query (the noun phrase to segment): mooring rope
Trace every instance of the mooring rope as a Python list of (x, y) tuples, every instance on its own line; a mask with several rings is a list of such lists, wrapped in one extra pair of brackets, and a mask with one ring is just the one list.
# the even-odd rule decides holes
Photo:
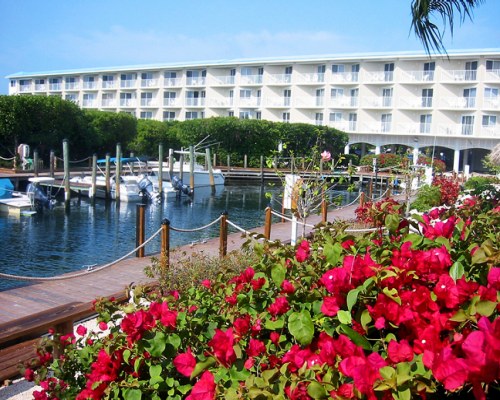
[(268, 240), (262, 237), (260, 238), (256, 238), (257, 235), (260, 235), (256, 232), (252, 232), (248, 231), (229, 220), (226, 220), (227, 224), (232, 226), (233, 227), (237, 230), (249, 237), (253, 238), (255, 240), (265, 240), (268, 242), (272, 243), (276, 243), (278, 241), (270, 240), (271, 239)]
[(10, 158), (5, 158), (1, 156), (0, 155), (0, 159), (3, 160), (7, 161), (11, 161), (15, 159), (15, 156)]
[(65, 280), (87, 275), (91, 273), (97, 272), (105, 269), (110, 267), (127, 258), (138, 250), (146, 245), (158, 235), (159, 235), (163, 228), (160, 228), (149, 238), (142, 244), (123, 256), (116, 260), (104, 265), (97, 268), (88, 268), (86, 271), (63, 275), (62, 276), (46, 277), (34, 277), (14, 275), (10, 274), (0, 273), (0, 278), (5, 278), (5, 279), (26, 281), (39, 282), (50, 281)]
[(222, 217), (222, 215), (216, 219), (208, 224), (201, 227), (189, 229), (185, 228), (177, 228), (170, 226), (170, 229), (174, 231), (181, 232), (193, 232), (200, 231), (212, 226), (213, 225), (220, 221)]

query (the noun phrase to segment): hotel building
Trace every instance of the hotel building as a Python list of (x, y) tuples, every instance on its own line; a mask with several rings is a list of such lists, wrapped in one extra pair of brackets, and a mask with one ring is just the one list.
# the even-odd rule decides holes
[(369, 144), (376, 154), (388, 150), (394, 145), (410, 146), (415, 154), (432, 148), (432, 152), (446, 161), (448, 168), (456, 171), (481, 170), (481, 160), (500, 140), (500, 49), (455, 52), (438, 56), (422, 53), (356, 54), (287, 58), (227, 60), (222, 61), (129, 66), (12, 74), (6, 77), (9, 81), (9, 94), (57, 96), (73, 101), (83, 108), (129, 113), (139, 118), (166, 121), (228, 116), (275, 121), (307, 123), (334, 127), (350, 134), (346, 153), (352, 145), (361, 143), (364, 152)]

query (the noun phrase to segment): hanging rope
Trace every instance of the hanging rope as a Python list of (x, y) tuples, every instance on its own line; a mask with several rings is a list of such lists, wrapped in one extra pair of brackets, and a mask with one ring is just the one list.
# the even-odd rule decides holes
[(188, 228), (177, 228), (170, 226), (170, 229), (174, 231), (181, 232), (194, 232), (203, 230), (210, 227), (215, 224), (221, 220), (222, 216), (219, 216), (218, 218), (208, 224), (198, 228), (186, 229)]
[(163, 228), (160, 228), (149, 238), (142, 244), (120, 258), (116, 260), (104, 265), (97, 268), (92, 268), (92, 266), (87, 266), (87, 270), (80, 272), (65, 275), (61, 276), (49, 277), (34, 277), (13, 275), (11, 274), (0, 273), (0, 278), (15, 280), (38, 282), (65, 280), (87, 275), (91, 273), (97, 272), (108, 268), (127, 258), (138, 250), (143, 247), (161, 233)]
[(3, 160), (7, 161), (11, 161), (15, 159), (15, 157), (7, 158), (5, 158), (1, 156), (0, 155), (0, 159)]
[[(229, 220), (226, 220), (227, 224), (231, 226), (242, 233), (254, 239), (255, 240), (266, 240), (264, 237), (258, 238), (255, 237), (260, 234), (257, 233), (248, 231)], [(276, 243), (276, 241), (271, 240), (267, 240), (267, 242), (272, 243)]]

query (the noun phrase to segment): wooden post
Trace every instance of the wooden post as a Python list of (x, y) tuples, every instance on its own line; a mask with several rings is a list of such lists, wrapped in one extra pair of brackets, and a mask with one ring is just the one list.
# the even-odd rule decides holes
[(63, 148), (64, 170), (64, 174), (65, 196), (65, 207), (69, 209), (70, 201), (70, 184), (69, 155), (69, 147), (68, 140), (64, 138), (63, 143)]
[(211, 149), (207, 148), (205, 150), (206, 158), (205, 156), (206, 160), (209, 174), (209, 182), (212, 189), (212, 192), (215, 192), (215, 182), (214, 178), (213, 171), (210, 154), (210, 150)]
[(373, 178), (370, 178), (369, 189), (369, 194), (370, 202), (373, 198)]
[(182, 154), (180, 154), (179, 161), (179, 178), (182, 182), (183, 181), (184, 169), (184, 155)]
[(89, 193), (89, 197), (92, 204), (94, 204), (95, 200), (97, 187), (96, 188), (97, 170), (97, 155), (93, 153), (92, 162), (92, 168), (91, 187)]
[[(55, 325), (54, 328), (54, 335), (58, 335), (63, 336), (63, 335), (72, 334), (74, 331), (74, 322), (71, 318)], [(63, 347), (62, 342), (58, 340), (56, 345), (54, 346), (53, 353), (54, 359), (58, 359), (63, 353)]]
[(245, 154), (244, 157), (244, 167), (246, 170), (247, 166), (247, 154)]
[(264, 182), (264, 158), (261, 154), (260, 159), (260, 176), (261, 186)]
[(170, 221), (167, 219), (163, 219), (162, 223), (161, 244), (161, 260), (162, 276), (169, 267), (169, 263), (170, 237)]
[(108, 199), (112, 196), (110, 196), (111, 191), (110, 178), (110, 155), (111, 154), (107, 153), (105, 159), (105, 186), (106, 184), (105, 195), (106, 199)]
[(227, 158), (227, 172), (231, 171), (230, 170), (230, 156), (228, 153)]
[(227, 221), (228, 215), (227, 211), (222, 212), (222, 217), (220, 221), (220, 247), (219, 252), (220, 258), (223, 258), (227, 253), (227, 234), (228, 236)]
[(120, 190), (121, 168), (122, 167), (121, 160), (121, 144), (117, 142), (116, 149), (116, 160), (115, 181), (115, 200), (118, 201), (120, 200)]
[(194, 165), (195, 163), (195, 155), (194, 146), (191, 145), (189, 148), (190, 158), (189, 162), (190, 172), (190, 187), (192, 191), (194, 190), (195, 186)]
[(365, 203), (365, 193), (363, 192), (361, 192), (360, 197), (360, 207), (363, 207)]
[(168, 161), (169, 165), (169, 179), (171, 180), (173, 176), (173, 170), (175, 161), (174, 158), (173, 149), (170, 148), (169, 151)]
[(55, 166), (54, 162), (55, 158), (55, 154), (53, 150), (50, 151), (49, 172), (50, 177), (54, 178), (54, 172)]
[(320, 163), (320, 175), (323, 175), (323, 168), (324, 168), (323, 164), (323, 160), (321, 158)]
[(215, 152), (213, 155), (213, 164), (212, 162), (213, 167), (216, 167), (217, 165), (216, 160), (217, 162), (217, 156)]
[(163, 172), (163, 161), (164, 155), (163, 144), (159, 143), (159, 155), (158, 174), (158, 189), (161, 197), (162, 195), (163, 197), (163, 178), (162, 180)]
[(322, 192), (321, 210), (322, 218), (322, 222), (325, 223), (327, 222), (328, 204), (326, 197), (325, 190), (323, 187)]
[[(137, 204), (136, 221), (136, 247), (138, 247), (144, 243), (145, 239), (145, 204)], [(140, 248), (136, 250), (136, 257), (140, 258), (144, 257), (145, 253), (144, 247), (140, 247)]]
[(270, 240), (271, 231), (272, 219), (272, 210), (271, 206), (267, 206), (265, 210), (265, 224), (264, 235), (266, 239), (266, 240)]
[(38, 150), (34, 150), (33, 157), (33, 163), (34, 175), (36, 178), (39, 174), (39, 157)]
[(294, 172), (294, 158), (292, 155), (291, 160), (291, 173), (293, 176)]

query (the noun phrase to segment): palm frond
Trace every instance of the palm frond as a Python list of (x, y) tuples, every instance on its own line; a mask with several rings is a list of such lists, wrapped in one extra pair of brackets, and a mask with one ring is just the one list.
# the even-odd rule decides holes
[[(449, 26), (450, 33), (453, 37), (454, 25), (456, 18), (462, 24), (467, 17), (472, 20), (473, 14), (473, 9), (486, 1), (484, 0), (413, 0), (411, 6), (412, 21), (411, 26), (415, 34), (421, 41), (427, 53), (430, 53), (432, 49), (437, 52), (447, 52), (443, 44), (443, 38), (447, 26)], [(441, 17), (443, 27), (442, 31), (432, 20), (434, 16)]]

